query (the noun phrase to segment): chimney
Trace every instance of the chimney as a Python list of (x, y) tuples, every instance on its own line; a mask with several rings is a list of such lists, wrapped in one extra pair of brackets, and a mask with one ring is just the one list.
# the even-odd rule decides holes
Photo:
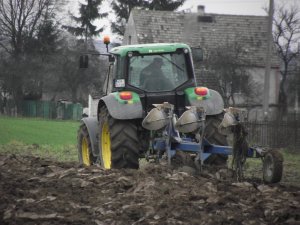
[(197, 15), (198, 21), (198, 22), (209, 23), (215, 22), (214, 21), (214, 19), (212, 15), (206, 14), (205, 13), (205, 6), (203, 5), (198, 5), (197, 9), (198, 9)]
[(197, 13), (200, 15), (204, 15), (205, 13), (205, 6), (203, 5), (198, 5), (197, 9)]

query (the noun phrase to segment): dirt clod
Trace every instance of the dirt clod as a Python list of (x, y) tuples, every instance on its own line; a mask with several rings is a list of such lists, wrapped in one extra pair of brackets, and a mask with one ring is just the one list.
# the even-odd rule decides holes
[(226, 170), (207, 172), (198, 174), (189, 168), (180, 168), (173, 170), (164, 165), (150, 164), (139, 170), (104, 170), (95, 166), (87, 168), (79, 167), (77, 163), (63, 163), (30, 156), (6, 155), (0, 155), (0, 224), (7, 225), (23, 224), (58, 225), (68, 224), (77, 225), (89, 224), (93, 225), (120, 224), (203, 224), (207, 225), (220, 224), (300, 224), (300, 192), (299, 187), (287, 186), (280, 184), (267, 185), (251, 181), (237, 182), (227, 177)]

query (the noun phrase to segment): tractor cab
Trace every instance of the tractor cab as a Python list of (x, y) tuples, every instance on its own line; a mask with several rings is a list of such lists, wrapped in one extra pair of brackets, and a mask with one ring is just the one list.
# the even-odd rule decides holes
[(110, 71), (112, 73), (107, 78), (104, 85), (104, 92), (106, 95), (112, 92), (127, 90), (125, 91), (132, 91), (138, 94), (142, 102), (145, 113), (154, 106), (151, 105), (161, 102), (167, 101), (175, 105), (175, 111), (182, 113), (184, 110), (185, 105), (184, 92), (188, 87), (194, 87), (196, 86), (190, 47), (184, 44), (175, 44), (148, 44), (140, 45), (120, 46), (112, 49), (110, 53), (114, 55), (115, 59), (113, 66)]
[(187, 69), (186, 61), (185, 56), (182, 51), (178, 51), (178, 53), (169, 53), (148, 55), (144, 55), (138, 54), (134, 55), (129, 58), (128, 84), (132, 86), (140, 89), (147, 92), (154, 92), (171, 91), (183, 84), (189, 79)]

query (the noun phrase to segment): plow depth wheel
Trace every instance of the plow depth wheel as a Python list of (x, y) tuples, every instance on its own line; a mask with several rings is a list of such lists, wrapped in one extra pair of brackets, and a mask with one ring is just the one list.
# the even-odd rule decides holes
[(96, 161), (91, 152), (91, 145), (89, 136), (86, 125), (82, 123), (78, 131), (78, 143), (77, 147), (78, 149), (78, 153), (79, 163), (82, 165), (89, 166), (93, 164)]
[(267, 183), (276, 183), (280, 181), (282, 177), (283, 165), (283, 158), (281, 153), (273, 150), (266, 153), (263, 160), (263, 180)]
[(114, 168), (118, 169), (125, 168), (131, 168), (135, 169), (139, 168), (139, 142), (137, 132), (137, 127), (133, 120), (118, 120), (111, 117), (108, 112), (107, 108), (101, 108), (99, 118), (99, 132), (99, 145), (101, 165), (105, 168), (108, 169)]

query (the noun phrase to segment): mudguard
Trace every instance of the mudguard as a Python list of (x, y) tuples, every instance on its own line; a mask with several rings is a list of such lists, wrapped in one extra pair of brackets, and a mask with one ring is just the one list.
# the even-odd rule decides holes
[(86, 117), (82, 119), (81, 122), (85, 124), (87, 128), (91, 144), (92, 150), (92, 152), (94, 156), (98, 156), (99, 155), (98, 142), (98, 122), (97, 117)]
[(99, 109), (105, 104), (109, 112), (109, 113), (114, 119), (123, 120), (142, 118), (143, 114), (143, 108), (139, 97), (136, 93), (132, 92), (130, 92), (134, 95), (132, 100), (121, 100), (119, 97), (119, 92), (114, 92), (100, 99), (98, 107), (98, 116), (99, 114)]
[[(195, 98), (194, 96), (195, 94), (194, 93), (187, 90), (185, 93), (186, 93), (187, 100), (190, 105), (193, 106), (203, 107), (205, 109), (206, 113), (206, 115), (216, 115), (222, 113), (224, 108), (224, 102), (221, 96), (217, 91), (210, 89), (209, 90), (209, 96), (205, 98), (199, 99)], [(192, 88), (189, 90), (193, 90), (195, 88)]]

